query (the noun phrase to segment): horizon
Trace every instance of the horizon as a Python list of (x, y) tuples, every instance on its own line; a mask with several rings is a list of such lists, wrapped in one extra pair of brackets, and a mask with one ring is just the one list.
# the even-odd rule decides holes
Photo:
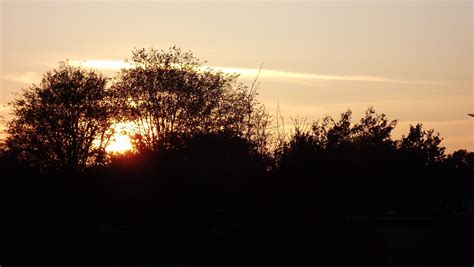
[[(274, 118), (278, 104), (286, 122), (297, 115), (311, 121), (330, 115), (336, 117), (348, 108), (354, 111), (353, 118), (360, 118), (367, 107), (372, 106), (379, 112), (400, 121), (392, 136), (396, 139), (407, 133), (410, 124), (422, 123), (425, 129), (433, 129), (440, 134), (448, 153), (461, 149), (474, 150), (474, 120), (466, 114), (473, 112), (472, 69), (472, 2), (372, 2), (336, 3), (317, 2), (313, 3), (205, 3), (195, 4), (147, 2), (134, 3), (100, 3), (92, 2), (70, 3), (21, 2), (5, 1), (1, 4), (1, 23), (0, 114), (8, 118), (5, 104), (13, 99), (13, 93), (40, 81), (42, 74), (58, 66), (57, 62), (68, 59), (72, 62), (90, 62), (83, 67), (98, 69), (110, 78), (117, 71), (125, 58), (129, 58), (134, 47), (152, 47), (165, 50), (174, 44), (186, 51), (191, 50), (197, 57), (207, 61), (206, 65), (241, 74), (241, 81), (249, 85), (256, 75), (260, 65), (264, 63), (260, 78), (259, 98)], [(137, 16), (129, 13), (131, 7), (135, 8)]]

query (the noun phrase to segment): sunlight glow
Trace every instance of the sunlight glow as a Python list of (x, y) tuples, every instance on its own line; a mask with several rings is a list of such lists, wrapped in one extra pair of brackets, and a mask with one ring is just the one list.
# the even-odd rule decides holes
[(115, 130), (116, 132), (112, 138), (110, 143), (106, 148), (106, 152), (113, 154), (121, 154), (132, 151), (133, 150), (133, 146), (131, 142), (131, 140), (129, 136), (130, 132), (130, 130), (132, 126), (126, 123), (120, 123), (116, 125), (115, 126)]
[(130, 139), (128, 135), (118, 135), (113, 138), (113, 139), (111, 143), (107, 146), (106, 151), (109, 153), (116, 153), (120, 154), (125, 153), (131, 151), (133, 147)]

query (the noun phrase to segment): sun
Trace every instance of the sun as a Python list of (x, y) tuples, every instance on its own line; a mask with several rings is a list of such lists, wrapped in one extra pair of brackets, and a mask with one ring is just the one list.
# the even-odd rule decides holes
[(106, 152), (114, 154), (122, 154), (131, 151), (133, 147), (129, 136), (124, 134), (120, 134), (113, 137), (110, 144), (106, 147)]
[(133, 146), (129, 135), (133, 126), (131, 123), (117, 123), (114, 127), (115, 133), (112, 137), (110, 141), (110, 142), (106, 148), (106, 152), (112, 154), (123, 154), (129, 152), (133, 150)]

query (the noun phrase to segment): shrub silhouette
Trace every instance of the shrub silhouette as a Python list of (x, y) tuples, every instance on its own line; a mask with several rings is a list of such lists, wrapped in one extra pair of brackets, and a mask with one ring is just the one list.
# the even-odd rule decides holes
[[(395, 120), (391, 121), (383, 114), (377, 114), (373, 108), (368, 108), (363, 118), (358, 122), (351, 125), (351, 110), (342, 113), (338, 122), (330, 117), (326, 117), (319, 121), (314, 122), (309, 130), (303, 131), (297, 128), (288, 141), (281, 144), (276, 153), (277, 170), (281, 179), (288, 179), (283, 183), (293, 185), (295, 190), (317, 192), (323, 197), (326, 207), (331, 207), (332, 212), (363, 214), (375, 214), (382, 212), (387, 203), (395, 203), (400, 209), (412, 206), (428, 208), (426, 201), (433, 201), (432, 196), (422, 199), (427, 183), (431, 186), (431, 192), (435, 192), (438, 180), (433, 177), (433, 182), (426, 182), (427, 177), (434, 176), (433, 169), (426, 169), (427, 164), (433, 165), (442, 161), (444, 148), (439, 146), (441, 139), (433, 134), (433, 130), (423, 131), (420, 124), (417, 128), (412, 127), (408, 137), (404, 137), (400, 140), (392, 140), (391, 133), (396, 124)], [(405, 194), (416, 194), (409, 201), (398, 198), (401, 191)], [(419, 201), (420, 205), (414, 203)]]

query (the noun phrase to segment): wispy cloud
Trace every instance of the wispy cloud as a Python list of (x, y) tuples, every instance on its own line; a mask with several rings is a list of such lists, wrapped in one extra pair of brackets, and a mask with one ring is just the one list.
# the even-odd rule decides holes
[[(438, 85), (442, 83), (427, 81), (405, 80), (387, 78), (387, 77), (364, 75), (331, 75), (310, 73), (285, 71), (268, 69), (263, 69), (260, 74), (260, 77), (273, 78), (293, 79), (306, 80), (320, 80), (343, 81), (350, 81), (373, 82), (395, 83), (410, 84)], [(217, 69), (221, 69), (225, 72), (235, 72), (239, 73), (243, 76), (257, 76), (259, 69), (253, 68), (240, 68), (218, 67), (212, 67)]]
[(126, 62), (118, 60), (73, 60), (69, 61), (71, 65), (76, 66), (80, 66), (88, 68), (100, 69), (109, 70), (118, 70), (124, 68), (129, 68), (133, 67), (133, 64), (131, 63)]
[(25, 73), (13, 74), (9, 74), (0, 76), (1, 79), (19, 82), (27, 84), (38, 83), (41, 81), (41, 75), (35, 72), (23, 72)]
[[(317, 80), (340, 81), (372, 82), (390, 83), (409, 84), (432, 85), (439, 85), (442, 83), (429, 81), (408, 80), (394, 79), (380, 76), (364, 75), (333, 75), (310, 73), (285, 71), (270, 69), (261, 69), (260, 78), (279, 79), (306, 80)], [(118, 70), (124, 68), (129, 68), (134, 67), (132, 63), (116, 60), (71, 60), (71, 64), (88, 68), (93, 68), (107, 70)], [(244, 77), (256, 77), (259, 71), (258, 68), (223, 67), (220, 66), (206, 66), (227, 73), (237, 73)]]

